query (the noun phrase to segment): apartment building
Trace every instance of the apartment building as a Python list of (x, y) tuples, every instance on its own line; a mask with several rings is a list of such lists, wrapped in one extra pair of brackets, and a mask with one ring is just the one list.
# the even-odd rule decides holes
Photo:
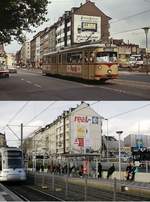
[(73, 7), (70, 11), (66, 11), (62, 17), (60, 17), (56, 24), (57, 25), (56, 32), (56, 48), (58, 49), (62, 49), (60, 48), (71, 46), (71, 45), (85, 42), (90, 41), (100, 41), (104, 42), (108, 41), (109, 35), (109, 21), (111, 18), (104, 14), (100, 9), (96, 7), (95, 3), (87, 0), (85, 4), (81, 4), (80, 7)]
[(28, 66), (30, 63), (30, 58), (31, 54), (30, 49), (30, 42), (29, 41), (25, 41), (22, 46), (21, 51), (21, 65), (24, 67), (28, 67)]
[(5, 134), (1, 133), (0, 134), (0, 147), (4, 147), (7, 146), (6, 141), (6, 139)]
[[(26, 144), (26, 151), (29, 156), (34, 152), (39, 155), (40, 154), (42, 155), (47, 154), (52, 157), (61, 158), (63, 154), (79, 154), (91, 151), (99, 154), (101, 147), (102, 124), (102, 117), (98, 114), (86, 103), (82, 103), (75, 108), (72, 108), (67, 111), (65, 111), (55, 120), (50, 124), (41, 129), (40, 129), (32, 134), (32, 138), (30, 135), (30, 146), (32, 145), (32, 148), (30, 147)], [(28, 137), (25, 141), (26, 142), (28, 141)]]

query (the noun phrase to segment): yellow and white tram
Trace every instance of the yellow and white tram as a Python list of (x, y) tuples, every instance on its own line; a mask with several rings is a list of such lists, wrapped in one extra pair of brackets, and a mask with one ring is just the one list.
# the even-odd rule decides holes
[(117, 47), (113, 45), (109, 46), (107, 46), (104, 44), (90, 44), (88, 45), (84, 45), (76, 47), (72, 47), (54, 52), (52, 52), (43, 56), (42, 67), (43, 75), (56, 75), (72, 77), (79, 78), (87, 80), (102, 80), (104, 81), (110, 79), (114, 79), (118, 77), (118, 73), (117, 52)]
[(0, 181), (22, 181), (26, 180), (26, 174), (23, 163), (22, 151), (20, 149), (11, 147), (4, 147), (0, 148)]

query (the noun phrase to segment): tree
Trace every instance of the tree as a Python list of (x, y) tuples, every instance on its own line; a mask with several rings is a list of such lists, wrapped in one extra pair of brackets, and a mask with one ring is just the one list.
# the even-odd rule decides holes
[(24, 31), (26, 32), (30, 32), (32, 31), (31, 27), (34, 28), (40, 25), (47, 20), (46, 18), (47, 10), (48, 0), (1, 0), (0, 5), (0, 43), (10, 43), (13, 38), (21, 42), (23, 42), (24, 38)]

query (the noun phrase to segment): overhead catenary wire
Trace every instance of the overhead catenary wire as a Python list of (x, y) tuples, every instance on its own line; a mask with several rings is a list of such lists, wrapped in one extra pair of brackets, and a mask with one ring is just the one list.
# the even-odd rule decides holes
[(5, 129), (7, 126), (8, 125), (21, 113), (28, 104), (30, 101), (26, 101), (23, 105), (24, 106), (20, 106), (22, 107), (18, 109), (20, 110), (16, 110), (18, 111), (12, 116), (4, 127), (0, 129), (1, 130), (5, 130)]
[(47, 105), (49, 106), (46, 107), (36, 115), (29, 121), (23, 126), (28, 126), (29, 124), (43, 113), (46, 111), (57, 102), (55, 101), (53, 102)]
[(108, 120), (116, 118), (120, 116), (122, 116), (129, 113), (134, 112), (139, 110), (150, 106), (150, 103), (145, 105), (129, 110), (125, 112), (120, 113), (107, 118)]
[(121, 18), (117, 20), (111, 21), (110, 24), (117, 23), (121, 21), (129, 19), (137, 16), (142, 15), (146, 13), (150, 12), (150, 9), (146, 9), (148, 10), (145, 10), (135, 14)]

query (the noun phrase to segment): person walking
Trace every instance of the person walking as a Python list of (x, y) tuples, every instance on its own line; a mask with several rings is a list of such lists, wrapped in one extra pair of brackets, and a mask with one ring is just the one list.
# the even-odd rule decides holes
[(126, 168), (126, 179), (129, 180), (132, 178), (132, 164), (130, 162)]
[(102, 167), (101, 163), (98, 163), (98, 179), (102, 177)]
[(135, 165), (133, 164), (131, 172), (132, 173), (131, 180), (132, 181), (136, 180), (135, 179), (135, 174), (137, 171), (137, 169)]
[(107, 178), (108, 180), (111, 175), (112, 177), (113, 172), (114, 174), (115, 168), (114, 163), (108, 170), (107, 174)]

